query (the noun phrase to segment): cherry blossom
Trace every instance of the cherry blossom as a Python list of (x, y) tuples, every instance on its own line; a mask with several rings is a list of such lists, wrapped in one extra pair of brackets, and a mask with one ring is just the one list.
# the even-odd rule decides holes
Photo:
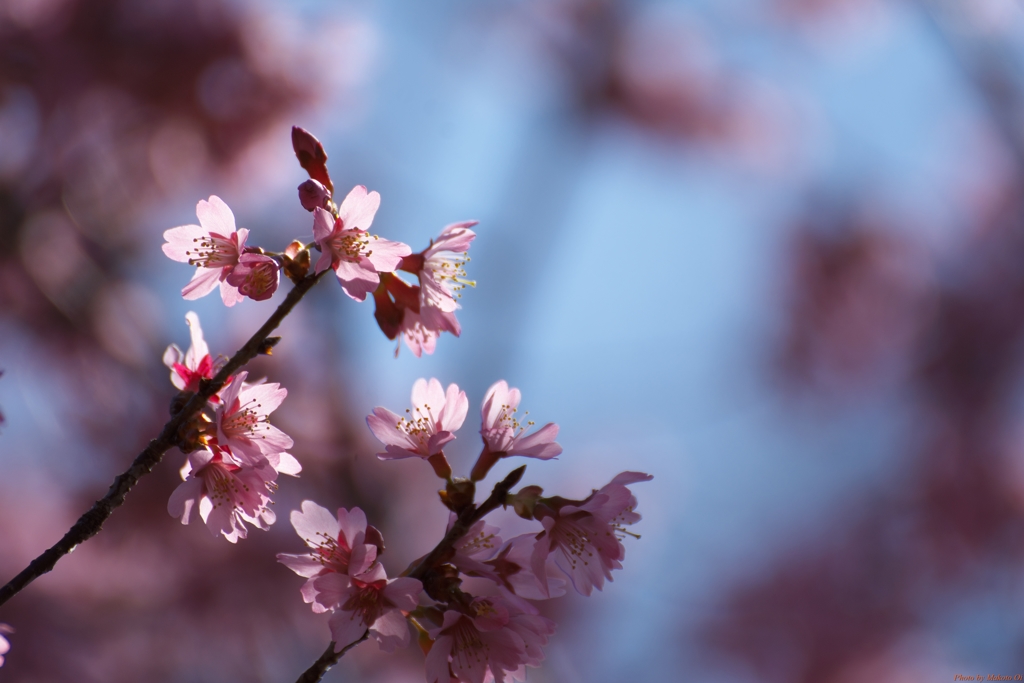
[(443, 390), (440, 382), (434, 378), (428, 380), (421, 378), (414, 383), (412, 391), (412, 410), (406, 410), (407, 416), (402, 417), (382, 407), (377, 407), (367, 419), (367, 423), (373, 433), (385, 446), (385, 452), (377, 454), (380, 459), (396, 459), (412, 457), (426, 458), (440, 453), (443, 446), (455, 438), (454, 432), (461, 427), (468, 412), (468, 400), (464, 391), (460, 391), (454, 383), (448, 386), (447, 391)]
[(519, 597), (534, 600), (542, 600), (552, 597), (559, 597), (565, 594), (566, 581), (553, 574), (562, 572), (555, 567), (553, 558), (544, 563), (543, 574), (536, 574), (532, 562), (536, 541), (536, 534), (528, 533), (510, 539), (489, 559), (482, 563), (488, 567), (488, 572), (479, 574), (495, 581), (503, 589)]
[(205, 341), (197, 314), (190, 311), (184, 316), (190, 329), (191, 345), (184, 355), (175, 343), (168, 346), (163, 356), (163, 363), (172, 370), (170, 377), (173, 385), (181, 391), (199, 392), (201, 379), (212, 379), (214, 372), (214, 364)]
[(516, 416), (521, 397), (520, 391), (516, 388), (510, 388), (505, 380), (499, 380), (488, 389), (481, 410), (481, 434), (488, 450), (493, 453), (499, 453), (504, 456), (523, 456), (545, 460), (553, 458), (562, 452), (561, 446), (554, 442), (559, 430), (558, 425), (548, 422), (535, 433), (527, 433), (533, 422), (520, 423)]
[(230, 452), (240, 463), (254, 465), (269, 461), (277, 471), (287, 474), (297, 474), (302, 468), (293, 457), (285, 452), (294, 442), (288, 435), (269, 423), (269, 414), (277, 408), (288, 394), (278, 383), (249, 384), (245, 382), (249, 372), (243, 371), (238, 373), (220, 394), (221, 402), (215, 413), (216, 436), (214, 441), (217, 446)]
[(412, 250), (405, 244), (382, 239), (367, 232), (379, 207), (380, 197), (377, 192), (367, 193), (365, 186), (356, 186), (342, 201), (336, 220), (330, 213), (319, 207), (314, 207), (314, 238), (322, 253), (315, 268), (317, 274), (329, 268), (333, 269), (346, 294), (358, 301), (364, 301), (367, 295), (376, 289), (380, 281), (378, 273), (394, 271), (404, 257)]
[(651, 475), (638, 472), (622, 472), (609, 483), (583, 501), (557, 501), (549, 498), (549, 504), (539, 503), (534, 510), (535, 517), (543, 523), (544, 531), (537, 535), (532, 560), (535, 575), (543, 577), (549, 553), (555, 556), (555, 565), (567, 575), (579, 593), (589, 596), (594, 588), (602, 590), (605, 579), (612, 580), (611, 570), (620, 569), (625, 550), (619, 536), (630, 533), (623, 528), (640, 520), (640, 515), (634, 511), (637, 501), (626, 485), (652, 479)]
[(236, 230), (234, 216), (229, 207), (217, 196), (212, 196), (207, 200), (200, 200), (197, 205), (197, 215), (201, 225), (188, 225), (172, 228), (164, 232), (163, 236), (166, 241), (162, 249), (169, 258), (195, 266), (197, 270), (192, 279), (181, 292), (186, 300), (198, 299), (212, 292), (219, 283), (222, 299), (225, 305), (232, 306), (242, 300), (243, 296), (227, 279), (243, 254), (248, 233), (246, 229)]
[[(421, 289), (420, 293), (422, 309), (432, 309), (438, 312), (452, 313), (460, 307), (456, 300), (466, 285), (475, 286), (475, 282), (466, 279), (465, 264), (469, 261), (467, 252), (476, 234), (469, 228), (477, 224), (477, 221), (466, 221), (446, 226), (428, 248), (418, 254), (410, 255), (403, 259), (399, 267), (403, 270), (416, 274), (419, 278)], [(421, 310), (421, 314), (428, 315), (425, 310)], [(458, 332), (452, 332), (458, 336)]]
[(406, 646), (409, 642), (409, 630), (404, 613), (415, 609), (423, 586), (419, 580), (403, 577), (388, 580), (384, 569), (380, 563), (375, 563), (366, 572), (352, 576), (336, 573), (325, 574), (313, 579), (320, 602), (330, 605), (334, 611), (328, 621), (336, 651), (360, 638), (367, 629), (385, 652), (392, 652), (398, 646)]
[(293, 511), (289, 517), (294, 529), (313, 552), (300, 555), (281, 553), (276, 556), (279, 561), (300, 576), (308, 578), (301, 591), (305, 602), (312, 603), (313, 612), (325, 612), (332, 606), (317, 598), (319, 592), (314, 585), (313, 578), (330, 573), (346, 575), (363, 573), (372, 565), (378, 553), (377, 545), (367, 542), (367, 521), (364, 512), (357, 506), (350, 511), (339, 507), (336, 517), (328, 510), (312, 501), (303, 501), (301, 511)]
[(280, 280), (280, 266), (277, 261), (270, 257), (259, 253), (245, 253), (240, 256), (238, 263), (226, 280), (228, 284), (238, 288), (239, 293), (258, 301), (269, 299), (278, 288)]
[(445, 611), (442, 626), (428, 631), (434, 642), (425, 661), (428, 683), (449, 683), (451, 676), (466, 683), (482, 683), (490, 676), (498, 683), (503, 683), (506, 672), (515, 672), (525, 664), (536, 659), (533, 653), (528, 654), (527, 645), (519, 630), (528, 630), (534, 643), (538, 639), (529, 623), (520, 623), (515, 627), (510, 627), (511, 616), (509, 606), (498, 598), (475, 598), (468, 608), (468, 613), (451, 610)]
[(274, 523), (276, 516), (267, 506), (270, 501), (270, 495), (276, 488), (277, 472), (267, 462), (254, 466), (233, 464), (218, 448), (201, 450), (191, 453), (183, 474), (184, 482), (175, 489), (168, 502), (168, 512), (173, 517), (180, 517), (183, 524), (189, 524), (193, 510), (198, 508), (199, 514), (213, 535), (222, 534), (231, 544), (247, 536), (246, 522), (264, 530)]

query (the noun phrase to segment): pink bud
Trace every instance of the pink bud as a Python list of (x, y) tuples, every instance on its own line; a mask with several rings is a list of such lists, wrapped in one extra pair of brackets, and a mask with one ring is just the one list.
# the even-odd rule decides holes
[(320, 208), (327, 209), (331, 193), (319, 182), (310, 178), (298, 186), (298, 194), (300, 202), (305, 209), (311, 212), (316, 208)]
[(293, 149), (302, 168), (307, 171), (311, 178), (318, 181), (333, 193), (333, 186), (326, 167), (327, 155), (322, 145), (318, 139), (307, 131), (297, 126), (292, 127), (292, 141)]
[(274, 259), (262, 254), (252, 253), (246, 253), (239, 258), (239, 262), (228, 277), (228, 284), (238, 288), (240, 293), (258, 301), (269, 299), (278, 288), (280, 277), (280, 266)]

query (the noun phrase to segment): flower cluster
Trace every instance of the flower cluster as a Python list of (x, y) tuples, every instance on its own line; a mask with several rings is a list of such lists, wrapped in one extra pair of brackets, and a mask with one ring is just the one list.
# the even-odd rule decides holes
[[(467, 252), (475, 236), (471, 228), (477, 221), (468, 221), (449, 225), (421, 252), (415, 254), (407, 244), (383, 239), (368, 232), (380, 204), (380, 195), (361, 186), (354, 187), (337, 206), (333, 201), (333, 188), (326, 165), (327, 156), (320, 142), (305, 130), (295, 127), (292, 132), (293, 146), (302, 166), (311, 177), (298, 187), (300, 204), (314, 215), (313, 233), (315, 243), (321, 254), (316, 266), (317, 274), (332, 268), (346, 294), (358, 302), (372, 294), (375, 304), (375, 318), (387, 338), (394, 340), (401, 334), (410, 350), (418, 357), (423, 353), (432, 354), (441, 333), (446, 331), (456, 336), (461, 335), (461, 327), (455, 315), (462, 288), (476, 284), (466, 278), (464, 266), (469, 260)], [(419, 285), (412, 285), (397, 275), (397, 270), (417, 275)]]
[[(542, 649), (556, 626), (530, 602), (564, 595), (567, 582), (584, 596), (601, 589), (624, 558), (623, 537), (633, 534), (624, 528), (640, 520), (629, 485), (652, 478), (640, 472), (624, 472), (582, 500), (543, 496), (542, 488), (530, 485), (512, 493), (524, 467), (512, 474), (479, 506), (475, 504), (475, 486), (499, 459), (516, 456), (547, 460), (560, 455), (557, 424), (549, 423), (532, 432), (533, 422), (516, 418), (522, 394), (501, 380), (488, 389), (481, 407), (482, 450), (469, 479), (454, 478), (442, 448), (454, 440), (468, 413), (467, 395), (453, 383), (445, 389), (437, 379), (419, 379), (412, 388), (412, 407), (402, 416), (379, 406), (367, 418), (368, 426), (385, 447), (379, 459), (416, 458), (425, 459), (446, 483), (440, 499), (451, 510), (447, 532), (435, 550), (406, 570), (400, 578), (389, 580), (378, 558), (383, 546), (378, 532), (368, 525), (361, 509), (339, 509), (337, 518), (311, 500), (291, 514), (292, 525), (312, 551), (304, 555), (278, 554), (278, 559), (306, 580), (301, 596), (319, 612), (333, 612), (329, 622), (336, 652), (369, 634), (386, 650), (408, 643), (410, 626), (420, 635), (428, 683), (525, 680), (525, 667), (537, 667), (544, 658)], [(500, 528), (484, 521), (484, 516), (498, 507), (512, 507), (520, 517), (540, 524), (535, 531), (504, 539)], [(474, 595), (462, 588), (465, 576), (487, 580), (490, 590)]]
[[(275, 521), (275, 514), (267, 507), (276, 485), (277, 474), (297, 475), (302, 467), (287, 451), (294, 443), (290, 437), (269, 422), (269, 416), (287, 396), (287, 390), (276, 383), (262, 382), (248, 383), (248, 372), (240, 371), (210, 400), (206, 410), (188, 422), (179, 438), (179, 447), (190, 455), (181, 472), (183, 483), (176, 488), (168, 502), (168, 512), (187, 525), (196, 509), (213, 535), (220, 534), (233, 543), (247, 535), (246, 522), (265, 530)], [(186, 316), (193, 343), (184, 355), (176, 345), (169, 346), (164, 355), (164, 362), (171, 370), (171, 381), (185, 399), (199, 390), (201, 381), (212, 379), (216, 365), (209, 353), (197, 315), (190, 311)]]
[[(289, 518), (309, 552), (277, 555), (278, 560), (306, 580), (299, 592), (316, 613), (328, 613), (335, 653), (372, 636), (386, 652), (408, 644), (414, 631), (424, 652), (427, 683), (524, 681), (526, 667), (538, 666), (555, 625), (532, 603), (564, 595), (569, 584), (583, 596), (601, 589), (624, 560), (626, 528), (640, 520), (630, 485), (652, 478), (641, 472), (623, 472), (581, 500), (546, 495), (538, 485), (514, 490), (526, 467), (515, 469), (479, 504), (475, 489), (499, 460), (515, 457), (549, 460), (562, 454), (556, 423), (537, 425), (519, 412), (521, 392), (503, 380), (489, 387), (480, 406), (482, 450), (467, 478), (455, 477), (444, 451), (468, 418), (469, 400), (459, 386), (420, 378), (412, 387), (411, 407), (400, 414), (379, 406), (367, 417), (367, 426), (384, 447), (379, 459), (420, 458), (446, 483), (438, 496), (449, 511), (448, 528), (436, 548), (390, 579), (380, 559), (385, 549), (382, 536), (359, 508), (331, 511), (308, 499)], [(330, 269), (348, 297), (361, 302), (373, 296), (376, 322), (389, 340), (401, 335), (414, 355), (432, 354), (441, 333), (462, 334), (456, 315), (463, 287), (475, 284), (466, 278), (467, 251), (475, 237), (473, 221), (450, 224), (420, 252), (370, 232), (381, 196), (358, 184), (337, 205), (323, 145), (306, 130), (292, 128), (293, 151), (309, 178), (298, 187), (299, 202), (312, 216), (312, 239), (292, 241), (280, 254), (248, 244), (249, 231), (236, 228), (232, 210), (215, 195), (197, 205), (198, 224), (167, 229), (163, 249), (170, 258), (195, 266), (196, 272), (181, 294), (194, 300), (219, 288), (223, 302), (230, 307), (245, 298), (264, 301), (275, 294), (283, 273), (304, 292)], [(168, 500), (168, 511), (187, 525), (196, 510), (211, 532), (233, 543), (247, 535), (248, 525), (266, 530), (276, 519), (269, 505), (280, 474), (297, 476), (302, 468), (289, 451), (294, 441), (268, 420), (288, 392), (273, 381), (250, 382), (235, 358), (225, 366), (211, 356), (195, 312), (186, 314), (192, 344), (186, 352), (171, 344), (162, 357), (179, 392), (171, 409), (179, 423), (175, 442), (189, 458), (181, 470), (182, 482)], [(532, 531), (512, 536), (484, 519), (500, 506), (535, 524)], [(249, 342), (267, 354), (274, 341), (264, 335)], [(10, 646), (0, 635), (0, 657)], [(402, 278), (402, 272), (416, 276), (416, 285)], [(286, 314), (295, 299), (278, 308)], [(209, 395), (199, 411), (195, 402)]]
[[(282, 269), (295, 283), (306, 277), (311, 263), (310, 248), (321, 252), (314, 269), (316, 275), (332, 269), (346, 294), (359, 303), (372, 294), (375, 304), (375, 320), (388, 339), (395, 340), (400, 333), (409, 349), (417, 356), (435, 351), (437, 338), (445, 331), (460, 337), (461, 326), (455, 315), (463, 287), (476, 285), (466, 277), (467, 251), (476, 234), (470, 229), (477, 221), (465, 221), (447, 226), (423, 251), (416, 253), (405, 243), (384, 239), (369, 232), (380, 203), (380, 194), (358, 184), (337, 205), (333, 200), (334, 187), (326, 166), (327, 156), (320, 141), (302, 128), (292, 127), (292, 145), (300, 164), (311, 176), (298, 187), (299, 204), (313, 215), (312, 242), (294, 241), (280, 254), (248, 244), (249, 230), (236, 227), (232, 210), (216, 195), (197, 203), (198, 225), (185, 225), (165, 230), (163, 252), (170, 258), (196, 267), (196, 273), (182, 291), (184, 299), (196, 300), (219, 288), (224, 305), (232, 306), (246, 298), (262, 301), (271, 298), (279, 287)], [(413, 285), (400, 278), (398, 270), (415, 275), (419, 284)]]

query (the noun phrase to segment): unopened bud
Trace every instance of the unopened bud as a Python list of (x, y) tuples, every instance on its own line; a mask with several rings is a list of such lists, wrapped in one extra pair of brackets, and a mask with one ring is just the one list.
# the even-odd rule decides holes
[(282, 266), (286, 275), (293, 283), (297, 284), (305, 278), (308, 272), (310, 265), (310, 258), (309, 251), (305, 249), (303, 244), (297, 240), (289, 244), (281, 256)]
[(543, 490), (540, 486), (533, 485), (522, 488), (511, 497), (511, 502), (517, 515), (525, 519), (533, 519), (535, 507), (541, 496)]
[(260, 346), (258, 350), (258, 354), (270, 356), (272, 355), (272, 350), (281, 340), (281, 336), (277, 336), (273, 337), (268, 337)]
[(328, 209), (331, 194), (324, 185), (316, 180), (308, 179), (298, 186), (298, 194), (301, 205), (308, 211), (312, 212), (316, 208)]
[(319, 181), (325, 188), (333, 194), (333, 186), (326, 167), (327, 155), (322, 145), (318, 139), (307, 131), (294, 125), (292, 131), (292, 141), (293, 149), (300, 164), (312, 179)]
[(474, 482), (463, 478), (457, 478), (447, 483), (442, 500), (448, 508), (457, 513), (469, 506), (473, 504), (475, 496), (475, 486)]

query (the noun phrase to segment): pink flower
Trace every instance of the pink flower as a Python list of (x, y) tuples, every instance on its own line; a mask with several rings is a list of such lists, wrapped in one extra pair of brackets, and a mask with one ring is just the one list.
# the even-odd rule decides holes
[(219, 281), (222, 299), (225, 305), (232, 306), (243, 298), (236, 288), (226, 281), (243, 253), (248, 233), (246, 229), (235, 230), (235, 219), (229, 207), (217, 196), (211, 196), (208, 201), (202, 200), (197, 203), (197, 213), (201, 226), (189, 225), (173, 228), (164, 232), (163, 251), (170, 259), (196, 266), (197, 270), (192, 279), (181, 292), (186, 300), (197, 299), (213, 292)]
[(476, 598), (470, 605), (467, 613), (450, 610), (445, 612), (442, 626), (429, 631), (434, 641), (425, 661), (428, 683), (449, 683), (451, 676), (466, 683), (483, 683), (489, 674), (498, 683), (505, 681), (505, 672), (515, 672), (535, 657), (527, 654), (527, 644), (517, 630), (533, 630), (526, 624), (510, 627), (511, 616), (509, 606), (498, 598)]
[(513, 538), (506, 542), (492, 558), (483, 562), (488, 568), (488, 573), (482, 575), (493, 580), (506, 590), (519, 597), (534, 600), (542, 600), (551, 597), (559, 597), (565, 594), (566, 581), (551, 574), (557, 570), (552, 566), (554, 562), (546, 562), (542, 574), (535, 574), (532, 560), (536, 542), (536, 534), (528, 533)]
[(287, 474), (297, 474), (302, 468), (293, 457), (284, 452), (295, 443), (289, 436), (269, 423), (269, 414), (277, 408), (288, 394), (278, 383), (249, 384), (245, 382), (248, 372), (242, 371), (233, 377), (231, 382), (220, 394), (221, 402), (215, 413), (216, 434), (215, 443), (218, 447), (229, 451), (240, 463), (254, 465), (269, 461), (275, 470)]
[(411, 252), (408, 245), (379, 238), (366, 232), (372, 223), (381, 198), (377, 192), (367, 193), (365, 186), (356, 186), (345, 198), (338, 210), (338, 216), (335, 220), (330, 213), (319, 207), (314, 208), (314, 238), (322, 253), (316, 265), (316, 273), (333, 268), (346, 294), (358, 301), (364, 301), (367, 294), (375, 290), (380, 281), (379, 272), (393, 272), (403, 258)]
[(532, 558), (534, 573), (541, 577), (549, 554), (554, 554), (556, 566), (568, 576), (579, 593), (589, 596), (594, 587), (601, 591), (605, 578), (612, 581), (611, 570), (620, 569), (625, 549), (619, 538), (628, 533), (623, 528), (640, 520), (640, 515), (634, 512), (637, 501), (626, 485), (652, 479), (651, 475), (637, 472), (622, 472), (608, 484), (578, 504), (564, 504), (553, 507), (540, 502), (535, 509), (535, 517), (541, 521), (545, 530), (538, 535)]
[(545, 460), (553, 458), (562, 452), (561, 446), (554, 441), (559, 431), (558, 425), (549, 422), (532, 434), (527, 433), (533, 422), (520, 423), (515, 415), (521, 399), (521, 392), (516, 388), (510, 388), (505, 380), (499, 380), (487, 390), (481, 411), (481, 434), (488, 450), (493, 453), (501, 453), (501, 457), (514, 456), (523, 456)]
[(380, 563), (375, 563), (369, 570), (362, 574), (351, 576), (334, 573), (323, 575), (313, 580), (319, 593), (319, 600), (333, 608), (334, 612), (328, 621), (336, 651), (358, 639), (368, 629), (384, 651), (391, 652), (398, 646), (406, 646), (409, 642), (409, 632), (404, 613), (416, 608), (422, 585), (419, 580), (405, 577), (388, 580), (385, 571)]
[(199, 392), (200, 379), (212, 379), (214, 372), (214, 365), (204, 338), (197, 314), (191, 311), (186, 314), (185, 319), (190, 328), (191, 344), (187, 352), (183, 354), (177, 345), (172, 344), (167, 347), (163, 357), (164, 364), (172, 370), (170, 377), (173, 385), (181, 391)]
[[(502, 543), (499, 528), (488, 524), (483, 520), (479, 520), (459, 539), (453, 544), (454, 556), (448, 561), (466, 575), (491, 577), (492, 569), (483, 562), (493, 557)], [(449, 517), (448, 530), (450, 530), (458, 517), (452, 512)]]
[(201, 517), (213, 535), (220, 533), (231, 543), (247, 536), (245, 521), (266, 531), (276, 518), (273, 511), (266, 507), (272, 491), (276, 489), (277, 472), (266, 462), (256, 466), (237, 465), (225, 459), (219, 449), (209, 450), (204, 449), (189, 454), (187, 479), (175, 489), (168, 502), (168, 512), (173, 517), (180, 517), (183, 524), (188, 524), (193, 510), (197, 507)]
[(446, 226), (437, 239), (423, 252), (405, 257), (399, 267), (403, 270), (416, 274), (420, 281), (420, 301), (418, 326), (436, 336), (445, 330), (460, 337), (461, 327), (454, 312), (460, 307), (456, 300), (466, 285), (475, 286), (475, 282), (467, 279), (464, 266), (469, 260), (466, 254), (475, 234), (470, 228), (478, 221), (467, 221)]
[(228, 284), (238, 288), (239, 293), (258, 301), (269, 299), (278, 288), (280, 279), (280, 267), (277, 261), (265, 255), (256, 253), (245, 253), (240, 256), (238, 263), (226, 280)]
[(9, 634), (14, 632), (13, 628), (6, 624), (0, 622), (0, 666), (3, 666), (5, 659), (4, 655), (10, 650), (10, 643), (2, 634)]
[(300, 576), (309, 578), (301, 590), (305, 602), (312, 603), (314, 612), (323, 613), (332, 606), (317, 599), (318, 591), (314, 585), (313, 578), (329, 573), (348, 574), (360, 574), (368, 569), (375, 560), (378, 550), (376, 545), (366, 543), (367, 521), (364, 512), (356, 506), (350, 512), (343, 508), (338, 509), (336, 518), (326, 509), (312, 501), (307, 500), (302, 503), (302, 510), (291, 512), (290, 520), (296, 532), (313, 552), (301, 555), (281, 553), (276, 556), (279, 561)]
[(367, 423), (373, 433), (385, 446), (385, 452), (377, 454), (380, 459), (396, 459), (412, 457), (426, 458), (441, 453), (443, 446), (455, 438), (453, 432), (461, 428), (468, 411), (468, 400), (464, 391), (460, 391), (457, 385), (451, 383), (445, 392), (437, 379), (426, 380), (421, 378), (414, 383), (412, 391), (412, 410), (405, 410), (409, 417), (402, 417), (382, 407), (377, 407), (367, 419)]

